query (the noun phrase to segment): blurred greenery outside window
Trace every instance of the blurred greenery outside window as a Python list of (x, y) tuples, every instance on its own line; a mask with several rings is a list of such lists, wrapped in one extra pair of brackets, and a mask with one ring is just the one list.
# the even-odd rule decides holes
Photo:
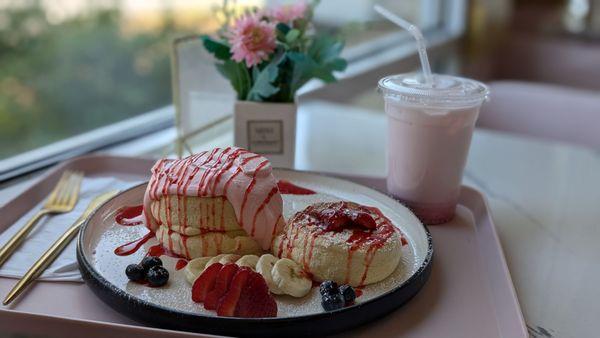
[[(217, 30), (224, 17), (217, 10), (223, 1), (189, 0), (5, 0), (0, 2), (0, 161), (36, 148), (167, 106), (171, 103), (170, 44), (173, 38), (189, 34), (208, 33)], [(346, 38), (348, 49), (396, 30), (393, 26), (379, 18), (372, 9), (373, 4), (380, 3), (427, 29), (438, 24), (439, 14), (436, 8), (442, 0), (373, 1), (369, 0), (322, 0), (316, 10), (315, 23), (322, 28), (341, 34)], [(250, 6), (268, 6), (281, 2), (270, 0), (228, 1), (228, 5), (240, 11)]]

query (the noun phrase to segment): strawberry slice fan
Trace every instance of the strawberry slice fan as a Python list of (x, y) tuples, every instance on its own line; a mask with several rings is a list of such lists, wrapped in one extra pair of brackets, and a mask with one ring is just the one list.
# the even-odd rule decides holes
[(277, 317), (277, 305), (270, 293), (265, 280), (260, 274), (246, 267), (240, 267), (233, 263), (224, 264), (216, 263), (207, 268), (195, 281), (192, 287), (192, 300), (197, 303), (204, 303), (204, 308), (208, 310), (216, 310), (218, 316), (252, 318)]

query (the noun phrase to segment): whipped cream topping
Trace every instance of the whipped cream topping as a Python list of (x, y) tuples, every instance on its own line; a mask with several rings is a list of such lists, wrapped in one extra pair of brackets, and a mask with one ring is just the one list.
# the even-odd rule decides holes
[[(274, 236), (282, 230), (284, 223), (282, 215), (283, 202), (277, 186), (277, 181), (272, 174), (272, 168), (270, 162), (264, 157), (236, 147), (217, 148), (178, 160), (162, 159), (155, 163), (151, 170), (152, 174), (144, 196), (144, 212), (147, 227), (154, 233), (160, 225), (151, 213), (150, 208), (152, 201), (158, 201), (163, 197), (167, 198), (177, 197), (177, 213), (185, 213), (185, 197), (226, 197), (233, 207), (238, 222), (250, 237), (256, 240), (264, 250), (269, 249)], [(171, 214), (171, 210), (167, 210), (167, 215)], [(184, 199), (180, 204), (180, 196)], [(165, 225), (171, 229), (170, 224)]]

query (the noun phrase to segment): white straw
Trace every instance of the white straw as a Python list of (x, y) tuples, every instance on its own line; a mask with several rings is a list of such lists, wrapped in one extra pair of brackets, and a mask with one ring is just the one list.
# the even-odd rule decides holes
[(390, 21), (394, 23), (400, 27), (406, 30), (415, 38), (422, 68), (424, 79), (427, 86), (431, 87), (433, 83), (431, 70), (426, 50), (426, 41), (423, 36), (420, 30), (413, 24), (407, 21), (401, 17), (393, 13), (380, 5), (377, 4), (373, 6), (376, 11)]

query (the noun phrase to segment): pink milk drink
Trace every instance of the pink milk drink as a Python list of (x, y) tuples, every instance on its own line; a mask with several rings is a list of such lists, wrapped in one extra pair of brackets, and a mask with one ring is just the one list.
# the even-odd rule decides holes
[(453, 218), (460, 190), (462, 176), (466, 161), (475, 123), (481, 106), (489, 94), (488, 88), (480, 82), (460, 77), (434, 74), (425, 82), (421, 74), (410, 73), (384, 77), (379, 82), (379, 88), (385, 100), (385, 111), (388, 117), (388, 166), (387, 191), (404, 203), (426, 224), (438, 224), (446, 222)]

